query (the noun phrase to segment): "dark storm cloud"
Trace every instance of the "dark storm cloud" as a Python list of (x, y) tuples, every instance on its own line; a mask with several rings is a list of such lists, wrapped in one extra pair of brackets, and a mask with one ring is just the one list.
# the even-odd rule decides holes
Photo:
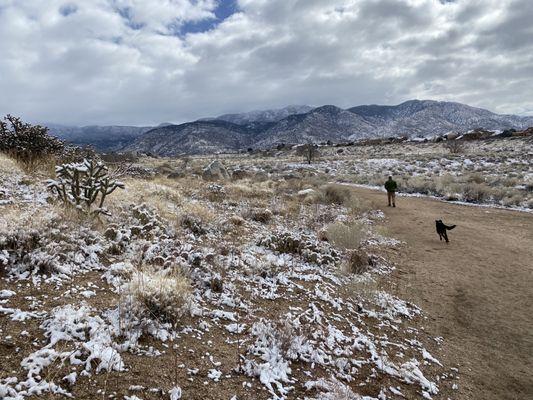
[(13, 113), (32, 120), (80, 124), (95, 123), (139, 124), (186, 120), (211, 115), (292, 104), (335, 104), (346, 107), (364, 103), (396, 103), (413, 97), (461, 101), (498, 111), (518, 113), (533, 110), (533, 27), (533, 2), (526, 0), (244, 0), (237, 1), (193, 0), (127, 0), (63, 1), (3, 0), (0, 11), (0, 114)]

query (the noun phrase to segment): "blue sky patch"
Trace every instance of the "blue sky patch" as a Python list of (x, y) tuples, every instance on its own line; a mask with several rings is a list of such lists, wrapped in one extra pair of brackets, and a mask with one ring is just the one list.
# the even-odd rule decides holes
[(189, 33), (196, 33), (205, 32), (213, 29), (223, 21), (238, 11), (237, 0), (219, 0), (217, 7), (214, 11), (215, 18), (211, 19), (206, 19), (201, 21), (191, 22), (187, 22), (173, 29), (179, 36), (183, 36)]

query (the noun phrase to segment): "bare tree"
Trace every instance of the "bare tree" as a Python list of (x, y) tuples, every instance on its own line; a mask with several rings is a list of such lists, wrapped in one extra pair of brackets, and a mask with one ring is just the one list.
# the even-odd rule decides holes
[(447, 140), (445, 143), (445, 148), (447, 148), (450, 153), (455, 154), (461, 153), (463, 152), (465, 147), (464, 142), (456, 139), (452, 139), (454, 140)]
[(318, 146), (317, 145), (310, 142), (306, 144), (299, 147), (297, 151), (297, 154), (303, 156), (308, 164), (312, 164), (310, 163), (319, 156)]

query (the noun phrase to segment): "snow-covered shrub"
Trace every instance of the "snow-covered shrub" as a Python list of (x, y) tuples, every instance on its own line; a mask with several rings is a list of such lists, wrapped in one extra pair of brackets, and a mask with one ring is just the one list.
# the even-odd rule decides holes
[(5, 232), (0, 232), (0, 253), (7, 255), (6, 269), (9, 274), (21, 278), (46, 274), (61, 276), (69, 276), (79, 270), (85, 270), (100, 267), (99, 256), (102, 250), (97, 233), (85, 227), (72, 227), (59, 223), (55, 217), (40, 222), (39, 226), (29, 229), (20, 228)]
[[(97, 215), (101, 213), (108, 215), (109, 213), (104, 207), (104, 202), (107, 196), (111, 194), (118, 188), (124, 189), (124, 184), (111, 178), (108, 174), (108, 169), (103, 163), (92, 160), (85, 160), (81, 163), (65, 164), (56, 167), (56, 180), (48, 180), (48, 188), (65, 204), (71, 205), (88, 214)], [(96, 204), (96, 208), (92, 207)]]
[(189, 279), (182, 274), (178, 273), (173, 273), (163, 270), (147, 270), (135, 272), (132, 276), (131, 281), (127, 284), (125, 292), (125, 298), (127, 306), (127, 310), (131, 312), (140, 319), (145, 318), (162, 322), (175, 322), (183, 315), (186, 310), (186, 306), (190, 297), (191, 289)]
[(66, 145), (60, 155), (60, 163), (80, 163), (87, 159), (95, 160), (99, 160), (100, 158), (97, 152), (92, 147), (88, 146), (82, 147), (70, 145)]
[(223, 200), (226, 196), (226, 191), (223, 185), (213, 183), (208, 185), (207, 188), (208, 195), (207, 196), (210, 201), (214, 202)]
[(22, 164), (25, 168), (30, 169), (34, 168), (47, 157), (51, 155), (58, 155), (63, 151), (64, 145), (60, 140), (48, 134), (48, 128), (42, 126), (23, 123), (20, 118), (8, 115), (2, 120), (0, 120), (0, 151), (7, 154)]
[(184, 205), (177, 219), (178, 225), (189, 230), (197, 236), (205, 234), (208, 230), (208, 226), (215, 218), (213, 212), (208, 208), (197, 202), (191, 202)]
[(322, 242), (307, 235), (288, 231), (281, 231), (269, 236), (263, 237), (259, 239), (258, 244), (259, 245), (281, 253), (294, 254), (298, 254), (306, 261), (319, 264), (329, 264), (339, 261), (339, 255), (331, 246), (326, 243)]

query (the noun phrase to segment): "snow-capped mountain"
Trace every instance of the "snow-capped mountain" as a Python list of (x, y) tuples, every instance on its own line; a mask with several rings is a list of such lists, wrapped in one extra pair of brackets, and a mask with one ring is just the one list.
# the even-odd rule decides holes
[(58, 129), (59, 136), (80, 144), (93, 144), (100, 150), (116, 150), (135, 151), (169, 156), (188, 153), (203, 153), (240, 150), (247, 148), (268, 148), (280, 143), (297, 143), (330, 141), (341, 142), (373, 137), (407, 136), (412, 137), (418, 136), (429, 137), (444, 134), (451, 131), (462, 132), (478, 128), (493, 130), (524, 129), (533, 125), (533, 117), (496, 114), (490, 111), (458, 103), (427, 100), (412, 100), (394, 106), (366, 105), (345, 109), (330, 105), (318, 107), (304, 106), (291, 106), (275, 110), (255, 111), (239, 114), (228, 114), (213, 118), (207, 118), (178, 125), (164, 124), (154, 128), (124, 127), (86, 127), (66, 133)]
[(277, 122), (289, 116), (308, 113), (310, 111), (315, 107), (304, 105), (291, 105), (284, 108), (267, 110), (258, 110), (245, 113), (231, 114), (227, 114), (219, 116), (213, 119), (221, 120), (237, 124), (243, 125), (255, 122)]

